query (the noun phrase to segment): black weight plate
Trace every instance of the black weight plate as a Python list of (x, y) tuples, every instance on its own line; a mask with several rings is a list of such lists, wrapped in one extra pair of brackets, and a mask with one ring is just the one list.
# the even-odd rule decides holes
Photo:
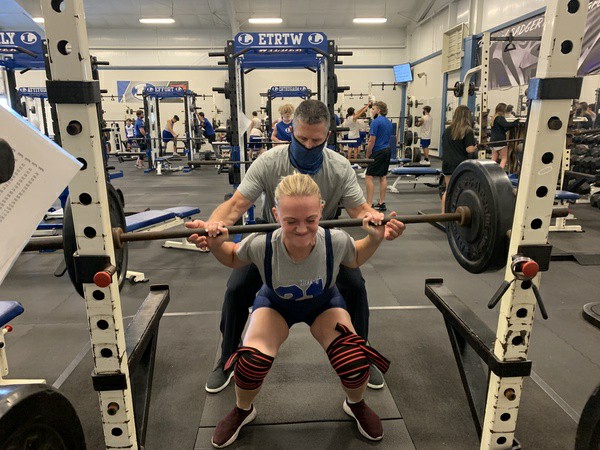
[(409, 129), (410, 128), (413, 126), (413, 117), (410, 113), (406, 118), (406, 125)]
[(515, 205), (515, 198), (512, 185), (503, 169), (494, 161), (468, 160), (460, 164), (453, 173), (446, 194), (445, 212), (454, 212), (458, 206), (468, 206), (471, 210), (471, 226), (462, 228), (457, 222), (449, 222), (447, 226), (447, 236), (452, 251), (459, 264), (468, 271), (475, 274), (490, 271), (495, 271), (505, 266), (507, 260), (509, 239), (507, 233), (512, 227)]
[(14, 172), (15, 162), (13, 150), (6, 140), (0, 138), (0, 184), (4, 183), (10, 180)]
[[(83, 297), (84, 295), (82, 283), (77, 282), (75, 276), (75, 268), (72, 255), (78, 250), (76, 240), (72, 214), (69, 200), (68, 199), (64, 210), (63, 229), (63, 247), (65, 263), (69, 277), (77, 292)], [(111, 224), (111, 228), (119, 227), (126, 231), (126, 221), (124, 212), (120, 197), (113, 185), (107, 184), (107, 191)], [(119, 290), (123, 287), (126, 277), (128, 261), (128, 247), (126, 243), (121, 249), (115, 249), (115, 256), (118, 276)]]
[(576, 435), (575, 450), (596, 450), (600, 449), (600, 385), (598, 385), (584, 406), (579, 422)]
[(455, 97), (462, 97), (462, 96), (464, 92), (464, 86), (463, 82), (459, 81), (457, 81), (454, 86), (453, 91), (453, 93)]
[(420, 162), (421, 158), (421, 150), (420, 148), (415, 146), (416, 147), (412, 147), (412, 162)]
[(84, 435), (81, 423), (73, 406), (59, 391), (50, 386), (42, 384), (29, 384), (25, 385), (12, 385), (4, 386), (0, 395), (0, 449), (7, 450), (36, 449), (69, 450), (82, 450), (86, 448)]
[(413, 132), (409, 130), (406, 130), (404, 134), (404, 142), (403, 142), (405, 147), (411, 146), (413, 142)]

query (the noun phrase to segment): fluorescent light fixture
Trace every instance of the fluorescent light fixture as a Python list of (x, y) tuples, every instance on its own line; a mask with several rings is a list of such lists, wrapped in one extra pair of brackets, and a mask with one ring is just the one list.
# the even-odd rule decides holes
[(282, 22), (282, 18), (251, 18), (247, 21), (252, 24), (281, 24)]
[(139, 22), (145, 24), (171, 24), (175, 22), (174, 18), (170, 17), (168, 18), (141, 18), (140, 17)]
[(385, 23), (387, 22), (387, 18), (354, 18), (352, 23), (365, 24), (380, 24)]
[(45, 19), (42, 17), (33, 17), (33, 21), (36, 23), (41, 24), (45, 22)]

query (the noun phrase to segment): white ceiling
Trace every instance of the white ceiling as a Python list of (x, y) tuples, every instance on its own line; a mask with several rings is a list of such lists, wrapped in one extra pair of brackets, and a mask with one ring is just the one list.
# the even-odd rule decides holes
[[(224, 29), (253, 31), (267, 28), (271, 30), (275, 29), (300, 30), (345, 29), (351, 34), (353, 30), (392, 28), (399, 29), (423, 19), (439, 5), (447, 3), (449, 0), (201, 0), (85, 0), (85, 9), (88, 28), (146, 28), (150, 27), (139, 23), (139, 17), (174, 17), (176, 24), (165, 26), (187, 29)], [(40, 0), (0, 0), (0, 5), (15, 1), (33, 16), (41, 15)], [(266, 17), (281, 16), (285, 21), (280, 25), (257, 26), (249, 24), (247, 20), (252, 17)], [(357, 25), (352, 23), (353, 17), (388, 17), (386, 25)]]

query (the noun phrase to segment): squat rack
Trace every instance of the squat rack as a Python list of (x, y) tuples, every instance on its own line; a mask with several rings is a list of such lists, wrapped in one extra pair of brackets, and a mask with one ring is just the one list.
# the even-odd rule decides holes
[[(290, 69), (304, 68), (317, 74), (318, 99), (325, 103), (329, 109), (331, 129), (336, 130), (334, 111), (338, 93), (350, 88), (339, 86), (334, 72), (336, 64), (342, 64), (338, 57), (353, 55), (348, 51), (339, 51), (333, 40), (328, 40), (323, 32), (272, 32), (250, 33), (242, 32), (237, 34), (233, 40), (228, 40), (224, 52), (210, 52), (209, 57), (224, 57), (225, 61), (219, 61), (218, 65), (228, 65), (228, 79), (223, 87), (214, 87), (213, 91), (224, 94), (230, 103), (232, 159), (245, 161), (245, 146), (245, 132), (242, 128), (241, 120), (245, 110), (245, 96), (244, 79), (245, 75), (256, 69)], [(337, 139), (337, 133), (333, 132), (330, 137), (329, 144), (335, 146)], [(245, 174), (245, 167), (242, 163), (240, 170), (241, 179)]]
[(160, 112), (160, 101), (167, 98), (183, 99), (184, 107), (185, 132), (186, 134), (185, 141), (189, 152), (188, 159), (192, 161), (196, 143), (199, 139), (196, 135), (197, 126), (199, 125), (195, 112), (199, 109), (196, 105), (196, 99), (197, 95), (193, 91), (184, 89), (178, 86), (153, 86), (147, 85), (143, 91), (143, 98), (145, 121), (145, 125), (150, 135), (152, 163), (153, 168), (155, 165), (156, 158), (164, 156), (164, 149), (163, 145)]
[[(47, 83), (49, 98), (56, 106), (63, 147), (85, 164), (69, 186), (78, 251), (76, 255), (83, 275), (105, 269), (106, 263), (115, 264), (105, 174), (100, 145), (96, 105), (100, 102), (99, 83), (93, 79), (82, 0), (42, 0), (42, 8), (48, 42), (49, 68), (52, 78)], [(547, 243), (549, 225), (565, 136), (571, 99), (578, 97), (582, 79), (575, 76), (589, 0), (552, 0), (546, 11), (547, 18), (541, 47), (537, 78), (531, 80), (528, 95), (531, 102), (528, 133), (511, 237), (509, 255), (525, 254), (536, 260), (542, 270), (547, 269), (551, 247)], [(106, 448), (142, 448), (147, 410), (135, 410), (117, 279), (113, 274), (113, 281), (107, 288), (99, 288), (88, 278), (82, 278), (94, 361), (93, 386), (98, 390)], [(494, 350), (495, 357), (501, 361), (526, 361), (536, 299), (532, 285), (539, 286), (540, 278), (538, 274), (529, 285), (514, 282), (503, 296)], [(512, 449), (524, 375), (502, 376), (492, 373), (490, 377), (481, 440), (481, 449)], [(232, 115), (235, 142), (243, 146), (238, 126), (238, 106), (243, 106), (240, 56), (249, 52), (235, 52), (233, 41), (228, 41), (230, 71)], [(326, 66), (319, 80), (320, 98), (326, 98), (333, 119), (334, 92), (338, 89), (333, 74), (336, 52), (332, 41), (327, 41), (328, 54), (320, 65)], [(510, 255), (504, 278), (508, 282), (514, 279)], [(155, 291), (150, 294), (159, 297), (160, 293)]]
[(278, 98), (284, 99), (287, 98), (301, 98), (304, 100), (308, 99), (314, 95), (308, 87), (304, 86), (273, 86), (268, 89), (267, 93), (260, 95), (266, 97), (266, 102), (264, 110), (269, 120), (265, 124), (265, 129), (268, 135), (270, 135), (272, 131), (271, 125), (273, 121), (272, 110), (272, 100)]

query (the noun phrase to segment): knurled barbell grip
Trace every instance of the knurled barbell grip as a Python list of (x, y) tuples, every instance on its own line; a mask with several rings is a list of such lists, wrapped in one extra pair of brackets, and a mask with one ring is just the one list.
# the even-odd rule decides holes
[[(119, 228), (113, 228), (113, 240), (116, 248), (120, 248), (125, 242), (185, 238), (197, 234), (200, 236), (205, 236), (207, 231), (200, 229), (189, 229), (154, 231), (148, 231), (141, 233), (126, 233)], [(454, 213), (435, 214), (388, 216), (382, 222), (383, 225), (393, 219), (398, 220), (406, 224), (445, 222), (456, 221), (462, 226), (469, 226), (471, 219), (471, 212), (469, 208), (460, 205)], [(230, 235), (239, 234), (246, 234), (258, 232), (268, 232), (276, 230), (281, 226), (277, 223), (263, 224), (231, 226), (227, 227), (228, 231)], [(362, 219), (339, 219), (337, 220), (328, 220), (320, 221), (319, 225), (324, 228), (335, 228), (358, 227), (362, 225)]]

